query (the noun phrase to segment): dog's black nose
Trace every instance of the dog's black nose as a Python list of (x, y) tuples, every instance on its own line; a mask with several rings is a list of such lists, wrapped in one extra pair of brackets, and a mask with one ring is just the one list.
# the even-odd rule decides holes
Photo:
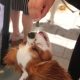
[(28, 32), (28, 37), (31, 39), (35, 38), (35, 34), (37, 33), (34, 32), (30, 32), (29, 34)]

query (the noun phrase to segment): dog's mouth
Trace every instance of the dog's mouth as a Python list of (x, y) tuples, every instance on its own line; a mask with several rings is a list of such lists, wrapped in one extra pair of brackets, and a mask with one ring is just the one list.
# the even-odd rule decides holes
[(41, 34), (45, 40), (46, 41), (48, 42), (49, 41), (48, 38), (44, 32), (39, 32), (40, 36)]
[(43, 37), (45, 40), (48, 47), (50, 46), (49, 43), (49, 39), (47, 35), (45, 34), (47, 33), (41, 32), (38, 33), (42, 36), (43, 36)]

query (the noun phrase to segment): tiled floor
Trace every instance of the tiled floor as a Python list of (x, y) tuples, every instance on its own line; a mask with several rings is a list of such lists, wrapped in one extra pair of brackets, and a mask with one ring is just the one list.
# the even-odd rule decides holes
[(59, 26), (55, 25), (52, 25), (48, 23), (44, 23), (46, 24), (42, 24), (39, 29), (38, 27), (37, 30), (42, 30), (46, 31), (48, 35), (52, 45), (53, 53), (53, 58), (57, 60), (57, 62), (58, 60), (60, 64), (66, 69), (68, 68), (68, 66), (72, 52), (77, 38), (79, 34), (79, 33), (75, 28), (73, 31), (73, 29), (69, 31), (65, 29), (61, 28), (61, 26), (57, 25)]
[[(49, 15), (50, 13), (43, 19), (40, 21), (40, 27), (37, 27), (36, 30), (42, 30), (46, 31), (48, 35), (52, 45), (53, 53), (53, 59), (56, 59), (62, 66), (63, 67), (66, 69), (68, 68), (69, 63), (72, 52), (73, 51), (76, 40), (80, 32), (80, 27), (76, 25), (79, 25), (79, 21), (78, 23), (80, 16), (76, 15), (76, 13), (72, 14), (74, 13), (72, 13), (68, 10), (62, 12), (62, 11), (57, 10), (55, 13), (54, 19), (53, 22), (54, 20), (53, 24), (51, 24), (48, 22), (50, 15)], [(0, 74), (0, 80), (18, 80), (19, 74), (11, 71), (11, 70), (5, 68), (5, 72), (4, 74)], [(20, 24), (20, 29), (22, 29), (22, 24)], [(11, 27), (10, 30), (11, 31), (12, 31)]]

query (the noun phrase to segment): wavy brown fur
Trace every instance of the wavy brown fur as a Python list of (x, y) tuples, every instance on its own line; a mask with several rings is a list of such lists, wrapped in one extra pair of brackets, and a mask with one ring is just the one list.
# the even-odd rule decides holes
[(36, 60), (32, 60), (32, 61), (28, 66), (27, 71), (28, 69), (29, 76), (27, 80), (72, 80), (70, 76), (55, 60), (53, 60), (42, 62)]
[[(37, 57), (32, 58), (32, 59), (26, 66), (26, 71), (27, 71), (29, 75), (27, 79), (25, 80), (72, 80), (70, 76), (55, 60), (52, 60), (51, 54), (49, 57), (50, 52), (46, 51), (45, 52), (41, 50), (41, 49), (36, 46), (33, 47), (32, 48), (31, 46), (30, 51), (34, 53), (32, 54), (39, 54), (37, 55), (39, 56), (35, 55)], [(13, 66), (19, 70), (21, 71), (20, 65), (17, 64), (16, 58), (17, 48), (11, 48), (6, 56), (5, 55), (4, 61), (7, 65), (12, 66)], [(36, 49), (36, 51), (33, 50)]]
[(18, 48), (14, 47), (16, 48), (10, 48), (7, 54), (4, 58), (4, 63), (9, 67), (13, 68), (17, 71), (21, 72), (21, 70), (18, 64), (17, 63), (16, 56)]

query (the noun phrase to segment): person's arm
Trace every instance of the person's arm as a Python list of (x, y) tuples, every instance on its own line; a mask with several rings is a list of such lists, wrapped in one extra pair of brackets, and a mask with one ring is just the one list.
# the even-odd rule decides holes
[(29, 14), (32, 18), (33, 19), (39, 20), (45, 16), (51, 7), (55, 0), (29, 0), (28, 5)]

